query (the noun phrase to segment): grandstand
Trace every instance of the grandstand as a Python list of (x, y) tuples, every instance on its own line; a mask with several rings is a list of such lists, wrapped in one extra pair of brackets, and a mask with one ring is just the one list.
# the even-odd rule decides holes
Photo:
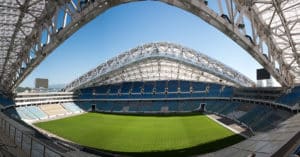
[[(75, 91), (78, 93), (78, 97), (81, 99), (89, 98), (93, 97), (95, 99), (108, 99), (113, 98), (113, 99), (117, 98), (122, 99), (133, 99), (140, 98), (141, 94), (143, 98), (178, 98), (183, 97), (181, 98), (188, 97), (229, 97), (233, 95), (233, 89), (232, 87), (220, 84), (207, 83), (187, 81), (181, 80), (180, 81), (174, 80), (168, 80), (166, 81), (158, 81), (152, 82), (154, 81), (136, 82), (125, 82), (121, 84), (105, 85), (97, 87), (92, 87), (80, 89), (79, 91)], [(126, 92), (123, 92), (124, 87), (126, 90)], [(134, 91), (134, 93), (128, 92), (130, 91)], [(213, 86), (210, 88), (208, 87)], [(130, 85), (133, 84), (133, 86)]]
[[(272, 132), (291, 118), (293, 118), (299, 107), (299, 97), (298, 87), (293, 88), (286, 93), (282, 88), (263, 88), (243, 87), (233, 78), (229, 79), (221, 78), (227, 81), (214, 81), (219, 79), (211, 76), (214, 71), (206, 71), (206, 76), (212, 79), (204, 82), (196, 79), (200, 77), (194, 77), (188, 78), (181, 75), (176, 76), (176, 79), (162, 74), (166, 72), (158, 69), (157, 74), (164, 77), (151, 76), (152, 78), (148, 76), (146, 80), (141, 80), (137, 77), (131, 78), (123, 72), (122, 74), (129, 80), (120, 80), (113, 77), (107, 81), (102, 80), (102, 75), (95, 76), (89, 81), (93, 83), (92, 87), (88, 81), (78, 85), (76, 80), (68, 85), (64, 90), (72, 89), (72, 92), (42, 93), (21, 93), (16, 95), (14, 101), (7, 99), (3, 100), (4, 113), (17, 121), (22, 120), (39, 131), (46, 135), (50, 133), (40, 129), (31, 124), (53, 120), (89, 112), (98, 112), (114, 114), (144, 114), (149, 115), (163, 114), (167, 115), (172, 114), (200, 113), (213, 114), (225, 118), (223, 121), (226, 125), (244, 128), (243, 135), (250, 139), (259, 135)], [(64, 139), (59, 140), (64, 146), (53, 146), (57, 149), (69, 150), (78, 149)], [(153, 62), (152, 58), (145, 57), (137, 64), (145, 69), (149, 67), (143, 65), (148, 63), (148, 61)], [(159, 62), (171, 62), (177, 64), (173, 59), (165, 57)], [(41, 150), (33, 145), (29, 150), (34, 151), (38, 154)], [(127, 66), (121, 71), (130, 71), (131, 65), (128, 63), (123, 63)], [(116, 77), (120, 70), (114, 70), (109, 74)], [(268, 153), (273, 154), (280, 153), (280, 147)], [(193, 65), (187, 64), (176, 67), (186, 69)], [(247, 78), (239, 74), (244, 82), (252, 83)], [(287, 138), (293, 140), (296, 136), (291, 132)], [(197, 68), (193, 72), (201, 74), (203, 69)], [(245, 142), (228, 147), (231, 148), (240, 147)], [(290, 144), (286, 141), (282, 141), (282, 145), (287, 146)], [(29, 138), (36, 140), (37, 136), (31, 135)], [(253, 150), (253, 152), (259, 155), (259, 151)], [(240, 149), (241, 153), (245, 153), (246, 150)], [(54, 154), (61, 153), (54, 150)], [(104, 67), (99, 65), (100, 70)], [(138, 74), (138, 76), (143, 76), (143, 74)], [(232, 73), (238, 73), (231, 70)], [(114, 61), (107, 61), (111, 63)], [(53, 150), (51, 146), (49, 149)]]
[[(21, 1), (0, 0), (0, 17), (2, 21), (0, 25), (0, 93), (0, 156), (30, 156), (34, 157), (91, 156), (97, 155), (102, 156), (135, 155), (139, 156), (146, 155), (164, 155), (170, 153), (184, 156), (189, 155), (201, 155), (197, 153), (208, 153), (203, 156), (228, 156), (232, 157), (247, 156), (263, 157), (268, 156), (296, 156), (300, 154), (300, 113), (300, 106), (299, 17), (300, 4), (296, 1), (218, 1), (218, 10), (209, 7), (209, 1), (201, 0), (161, 0), (161, 2), (180, 8), (197, 16), (225, 34), (248, 52), (282, 86), (278, 87), (256, 87), (255, 82), (243, 74), (220, 62), (195, 50), (172, 43), (162, 42), (150, 43), (142, 45), (120, 54), (92, 69), (68, 84), (61, 92), (29, 93), (14, 93), (14, 89), (59, 45), (84, 25), (106, 10), (121, 4), (131, 2), (131, 0), (96, 0), (38, 1), (29, 0)], [(172, 143), (161, 152), (130, 152), (92, 148), (87, 145), (74, 142), (70, 138), (58, 136), (54, 131), (68, 129), (66, 125), (61, 125), (52, 131), (38, 127), (37, 123), (57, 122), (54, 120), (66, 120), (81, 116), (93, 114), (114, 116), (120, 115), (159, 117), (180, 117), (178, 121), (185, 117), (189, 119), (191, 115), (205, 115), (221, 126), (244, 136), (245, 140), (226, 147), (222, 144), (221, 150), (202, 152), (194, 144), (187, 148), (172, 148)], [(204, 146), (208, 148), (220, 146), (214, 142), (232, 143), (225, 139), (215, 139)], [(198, 132), (194, 135), (186, 135), (187, 138), (202, 137), (202, 132)], [(96, 126), (96, 122), (84, 129), (93, 130)], [(72, 126), (79, 126), (84, 121), (75, 121)], [(95, 135), (82, 137), (90, 140)], [(192, 120), (189, 126), (198, 126)], [(116, 130), (107, 130), (118, 133), (123, 128)], [(110, 137), (110, 131), (102, 134)], [(102, 124), (100, 119), (92, 119)], [(187, 152), (193, 154), (180, 154)], [(157, 133), (157, 137), (163, 136)], [(188, 126), (182, 125), (183, 129)], [(108, 139), (117, 140), (112, 137)], [(171, 134), (172, 129), (168, 130)]]
[[(159, 71), (159, 67), (157, 72), (160, 77), (153, 75), (145, 80), (140, 80), (141, 78), (135, 77), (135, 79), (129, 77), (125, 72), (121, 73), (129, 80), (120, 80), (113, 77), (108, 81), (103, 81), (101, 73), (89, 81), (94, 83), (91, 87), (87, 81), (81, 84), (76, 84), (77, 80), (71, 83), (63, 90), (72, 89), (72, 92), (45, 93), (37, 93), (17, 94), (15, 100), (16, 105), (12, 104), (5, 106), (4, 113), (17, 120), (19, 119), (29, 124), (48, 121), (85, 113), (90, 112), (97, 112), (115, 114), (158, 115), (166, 115), (173, 114), (177, 115), (189, 113), (200, 113), (213, 114), (225, 118), (223, 122), (230, 126), (238, 126), (244, 130), (243, 136), (251, 139), (253, 135), (258, 135), (272, 132), (291, 118), (299, 110), (298, 87), (293, 88), (286, 93), (282, 88), (264, 88), (242, 87), (233, 78), (226, 81), (214, 81), (215, 78), (210, 76), (213, 71), (206, 71), (208, 77), (213, 79), (205, 82), (194, 79), (199, 77), (184, 78), (180, 79), (181, 75), (176, 76), (177, 79), (173, 79), (170, 75), (163, 75), (164, 71)], [(139, 63), (134, 62), (145, 69), (149, 67), (142, 65), (147, 64), (149, 59), (152, 63), (152, 58), (145, 57)], [(166, 57), (160, 60), (161, 63), (172, 61), (172, 59)], [(120, 70), (114, 70), (109, 74), (116, 77)], [(131, 67), (130, 63), (123, 63), (127, 66), (121, 71), (131, 71), (126, 69)], [(178, 66), (178, 68), (189, 68), (190, 64)], [(240, 74), (243, 81), (251, 83), (248, 79)], [(279, 147), (268, 153), (279, 153)], [(295, 138), (295, 134), (291, 133), (289, 137), (291, 140)], [(199, 72), (194, 72), (201, 74), (203, 69), (198, 68)], [(63, 139), (59, 141), (63, 143), (69, 143)], [(256, 154), (260, 154), (260, 152), (253, 150)], [(101, 72), (102, 64), (98, 68)], [(230, 72), (238, 74), (235, 70)], [(123, 53), (119, 56), (126, 56)], [(138, 74), (138, 76), (143, 76), (143, 74)], [(244, 149), (239, 150), (244, 153)], [(154, 69), (152, 64), (150, 68)], [(32, 125), (30, 126), (40, 130)], [(106, 61), (111, 63), (114, 61)], [(46, 133), (42, 129), (41, 132)], [(173, 64), (178, 64), (174, 61)], [(160, 43), (154, 44), (159, 45)]]
[[(291, 110), (290, 105), (284, 105), (278, 104), (278, 98), (272, 101), (264, 99), (251, 99), (251, 101), (247, 101), (242, 97), (236, 97), (234, 92), (236, 87), (231, 87), (226, 85), (203, 82), (166, 80), (166, 81), (127, 82), (108, 85), (110, 84), (91, 87), (82, 88), (75, 91), (72, 97), (65, 98), (64, 93), (57, 94), (41, 94), (24, 98), (24, 94), (17, 96), (16, 100), (17, 106), (11, 106), (6, 109), (5, 113), (15, 118), (23, 120), (30, 123), (50, 120), (92, 111), (110, 113), (142, 114), (177, 113), (197, 112), (201, 109), (201, 105), (205, 106), (204, 110), (208, 113), (212, 113), (233, 120), (238, 124), (247, 128), (255, 134), (271, 132), (291, 117), (293, 117)], [(134, 88), (141, 89), (134, 93), (130, 93)], [(61, 98), (53, 98), (53, 95)], [(33, 99), (36, 103), (30, 103)], [(37, 99), (41, 102), (36, 102)]]

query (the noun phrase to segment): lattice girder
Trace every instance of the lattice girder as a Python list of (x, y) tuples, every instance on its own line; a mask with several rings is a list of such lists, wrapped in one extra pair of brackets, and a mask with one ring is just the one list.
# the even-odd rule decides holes
[[(271, 74), (282, 86), (292, 86), (300, 82), (299, 40), (300, 36), (299, 29), (299, 8), (300, 4), (295, 0), (286, 1), (266, 0), (253, 0), (249, 1), (241, 0), (219, 0), (217, 11), (209, 5), (210, 1), (198, 0), (160, 0), (164, 3), (181, 8), (199, 17), (228, 36), (243, 48), (271, 73)], [(14, 0), (0, 0), (0, 21), (4, 21), (0, 25), (0, 49), (1, 53), (0, 64), (0, 86), (2, 90), (10, 90), (19, 85), (26, 76), (37, 66), (43, 61), (45, 57), (85, 24), (92, 20), (97, 16), (107, 10), (117, 5), (129, 2), (134, 2), (135, 0), (62, 0), (57, 1), (39, 0), (26, 0), (22, 1)], [(245, 24), (245, 20), (249, 21), (250, 25)]]
[(161, 42), (159, 43), (151, 43), (140, 46), (111, 59), (86, 73), (66, 86), (65, 91), (71, 91), (83, 87), (85, 87), (97, 84), (116, 83), (123, 81), (132, 81), (155, 80), (165, 80), (176, 79), (187, 80), (202, 81), (217, 82), (237, 86), (255, 86), (254, 82), (245, 76), (220, 62), (196, 51), (176, 44)]

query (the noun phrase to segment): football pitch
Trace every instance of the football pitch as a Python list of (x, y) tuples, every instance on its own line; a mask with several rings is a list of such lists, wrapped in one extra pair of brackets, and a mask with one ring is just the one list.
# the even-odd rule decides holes
[(122, 152), (126, 154), (141, 155), (147, 153), (151, 155), (151, 153), (163, 152), (173, 156), (172, 152), (177, 156), (189, 155), (208, 152), (217, 150), (241, 141), (244, 138), (223, 127), (206, 116), (201, 114), (193, 115), (158, 116), (119, 115), (96, 113), (87, 113), (81, 115), (45, 122), (34, 124), (38, 127), (64, 138), (79, 144), (82, 145), (112, 152)]

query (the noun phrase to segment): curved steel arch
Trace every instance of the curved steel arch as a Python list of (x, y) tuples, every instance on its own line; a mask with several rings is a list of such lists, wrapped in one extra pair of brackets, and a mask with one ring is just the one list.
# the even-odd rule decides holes
[[(121, 54), (111, 59), (88, 72), (66, 86), (65, 90), (70, 91), (79, 88), (93, 85), (94, 84), (102, 84), (106, 82), (113, 83), (120, 81), (128, 81), (133, 80), (137, 81), (150, 80), (182, 79), (185, 80), (195, 80), (193, 75), (201, 75), (205, 72), (206, 77), (210, 77), (212, 81), (217, 82), (224, 79), (224, 83), (239, 86), (254, 86), (254, 82), (245, 76), (220, 62), (196, 51), (176, 44), (163, 42), (158, 43), (152, 43), (143, 45)], [(132, 72), (136, 75), (145, 75), (149, 78), (141, 76), (138, 80), (134, 75), (135, 79), (131, 79), (127, 76)], [(118, 76), (116, 80), (114, 76)], [(167, 61), (170, 64), (166, 64)], [(185, 75), (191, 75), (190, 77)], [(161, 69), (166, 69), (165, 71)], [(171, 76), (175, 76), (175, 78)]]
[[(196, 15), (228, 36), (243, 48), (263, 66), (264, 66), (281, 85), (286, 86), (293, 86), (294, 83), (300, 83), (300, 66), (299, 55), (300, 51), (299, 42), (299, 14), (296, 10), (290, 13), (292, 9), (299, 10), (300, 4), (295, 1), (283, 1), (267, 0), (263, 1), (255, 0), (248, 1), (242, 0), (219, 0), (219, 7), (216, 11), (212, 9), (207, 5), (208, 1), (202, 0), (161, 0), (159, 1), (180, 8)], [(0, 8), (4, 8), (0, 13), (0, 18), (4, 16), (4, 23), (0, 23), (0, 27), (5, 29), (8, 33), (0, 34), (0, 51), (3, 56), (0, 60), (0, 89), (9, 91), (19, 85), (26, 76), (49, 54), (59, 45), (85, 24), (90, 21), (103, 12), (117, 5), (129, 2), (133, 2), (138, 0), (59, 0), (55, 1), (45, 0), (23, 0), (25, 1), (13, 0), (10, 2), (4, 0), (0, 0)], [(250, 28), (246, 25), (244, 21), (247, 17), (250, 22)], [(264, 44), (266, 45), (267, 51), (264, 50)], [(250, 34), (245, 33), (250, 29)], [(12, 21), (10, 17), (14, 17)]]

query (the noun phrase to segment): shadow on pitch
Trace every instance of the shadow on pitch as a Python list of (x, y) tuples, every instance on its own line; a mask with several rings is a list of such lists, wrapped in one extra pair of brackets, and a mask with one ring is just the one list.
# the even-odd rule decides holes
[(176, 150), (159, 151), (155, 152), (116, 152), (104, 150), (101, 150), (87, 147), (83, 148), (83, 151), (108, 157), (116, 156), (143, 157), (183, 157), (190, 156), (207, 153), (216, 151), (224, 148), (237, 143), (243, 141), (245, 138), (237, 134), (221, 139), (203, 144), (188, 148)]

